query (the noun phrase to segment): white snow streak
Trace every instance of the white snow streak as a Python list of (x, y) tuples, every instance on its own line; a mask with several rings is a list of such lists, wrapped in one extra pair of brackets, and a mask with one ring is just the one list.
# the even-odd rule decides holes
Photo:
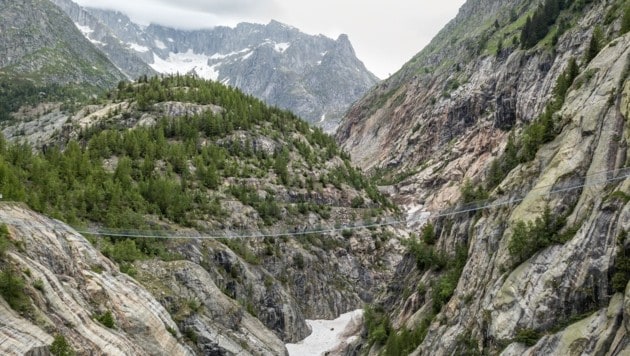
[(239, 51), (232, 52), (227, 54), (216, 53), (209, 57), (211, 59), (222, 59), (230, 57), (244, 53), (251, 51), (251, 49), (250, 48), (246, 48)]
[(275, 51), (282, 53), (287, 50), (290, 46), (292, 44), (284, 42), (286, 43), (275, 43), (274, 48)]
[(127, 43), (128, 47), (133, 50), (137, 52), (145, 53), (149, 51), (150, 50), (148, 47), (140, 45), (136, 43)]
[(334, 320), (305, 320), (312, 327), (312, 333), (305, 339), (296, 344), (285, 344), (290, 356), (318, 355), (322, 355), (327, 351), (331, 350), (338, 346), (343, 342), (351, 342), (354, 337), (349, 337), (346, 333), (350, 328), (355, 327), (356, 322), (362, 318), (363, 310), (356, 310), (342, 315), (338, 318)]
[(84, 26), (77, 23), (75, 23), (75, 25), (85, 37), (89, 37), (87, 36), (95, 31), (88, 26)]
[(155, 41), (154, 39), (154, 42), (157, 48), (162, 49), (162, 50), (167, 48), (165, 44), (161, 41), (156, 39)]
[(220, 64), (216, 64), (211, 66), (208, 63), (210, 57), (204, 54), (196, 54), (190, 48), (186, 53), (169, 53), (169, 57), (165, 59), (161, 58), (154, 53), (154, 63), (150, 66), (159, 73), (172, 74), (180, 73), (182, 74), (193, 73), (204, 79), (218, 80), (219, 73), (216, 69)]

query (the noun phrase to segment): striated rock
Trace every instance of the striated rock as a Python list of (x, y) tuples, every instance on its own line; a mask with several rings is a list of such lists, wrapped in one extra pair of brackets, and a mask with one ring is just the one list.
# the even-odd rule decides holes
[[(134, 354), (139, 355), (188, 355), (193, 353), (168, 331), (177, 328), (167, 311), (145, 289), (132, 279), (118, 271), (117, 267), (93, 248), (89, 242), (66, 225), (35, 213), (19, 205), (4, 203), (0, 205), (0, 221), (9, 225), (12, 240), (23, 248), (9, 251), (4, 260), (19, 271), (26, 271), (26, 285), (32, 285), (34, 281), (39, 281), (41, 287), (29, 289), (28, 295), (32, 298), (34, 318), (18, 315), (2, 302), (0, 309), (2, 324), (0, 349), (3, 354), (37, 354), (41, 348), (52, 343), (54, 334), (62, 334), (78, 353)], [(109, 329), (95, 320), (93, 316), (110, 311), (115, 321), (115, 328)]]
[(138, 272), (138, 279), (157, 297), (161, 299), (163, 303), (179, 321), (186, 333), (195, 333), (197, 337), (197, 346), (201, 354), (211, 354), (215, 352), (223, 354), (280, 355), (286, 354), (286, 350), (282, 341), (253, 316), (243, 311), (240, 305), (223, 293), (215, 284), (209, 273), (199, 265), (191, 262), (185, 261), (164, 262), (160, 261), (137, 262)]
[[(630, 218), (628, 166), (628, 110), (630, 54), (630, 34), (618, 35), (615, 20), (603, 26), (605, 15), (614, 13), (614, 3), (594, 3), (570, 10), (576, 24), (560, 36), (553, 52), (540, 45), (525, 51), (512, 47), (509, 54), (492, 55), (464, 51), (465, 41), (454, 40), (455, 30), (468, 23), (472, 41), (477, 28), (469, 21), (498, 21), (502, 25), (510, 8), (519, 11), (521, 2), (495, 2), (497, 11), (483, 14), (473, 9), (483, 1), (469, 1), (454, 21), (428, 47), (391, 79), (381, 84), (351, 110), (337, 136), (363, 167), (387, 167), (395, 172), (412, 172), (394, 187), (395, 200), (410, 205), (424, 204), (429, 212), (438, 212), (459, 200), (461, 184), (468, 178), (475, 187), (483, 187), (489, 164), (505, 150), (509, 128), (517, 138), (525, 124), (538, 116), (552, 95), (555, 82), (571, 58), (577, 58), (581, 72), (568, 90), (563, 106), (553, 117), (559, 135), (539, 148), (533, 161), (519, 163), (491, 193), (489, 203), (501, 204), (473, 213), (434, 217), (437, 238), (434, 249), (452, 259), (458, 246), (467, 246), (467, 259), (449, 301), (434, 316), (433, 299), (440, 279), (448, 274), (436, 267), (419, 270), (414, 256), (406, 255), (387, 291), (376, 300), (383, 307), (397, 331), (404, 326), (416, 330), (424, 319), (431, 320), (425, 337), (412, 355), (448, 355), (475, 352), (506, 355), (625, 354), (629, 352), (627, 293), (618, 293), (612, 277), (621, 270)], [(551, 242), (523, 261), (509, 248), (517, 222), (534, 222), (548, 208), (553, 218), (567, 217), (559, 233), (567, 242)], [(608, 42), (593, 60), (585, 64), (583, 53), (597, 23), (609, 37)], [(373, 355), (383, 351), (383, 345), (373, 345), (369, 351), (362, 340), (347, 348)], [(449, 70), (439, 67), (444, 55), (458, 48), (463, 53), (452, 57), (457, 64)], [(412, 293), (402, 293), (407, 285)]]

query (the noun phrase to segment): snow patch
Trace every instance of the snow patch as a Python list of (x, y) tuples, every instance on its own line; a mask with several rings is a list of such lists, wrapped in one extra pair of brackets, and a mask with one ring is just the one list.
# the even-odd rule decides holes
[(88, 26), (85, 26), (79, 24), (79, 23), (75, 23), (75, 25), (85, 37), (89, 39), (88, 35), (94, 32), (95, 31)]
[(133, 50), (137, 52), (145, 53), (150, 51), (150, 49), (148, 47), (140, 45), (136, 43), (127, 43), (128, 47)]
[(282, 53), (287, 50), (290, 46), (292, 44), (288, 43), (284, 42), (285, 43), (276, 43), (274, 46), (274, 50), (277, 52)]
[(167, 58), (163, 59), (154, 53), (153, 52), (154, 61), (151, 67), (159, 73), (171, 74), (182, 73), (180, 74), (193, 73), (204, 79), (218, 80), (219, 73), (216, 69), (220, 64), (216, 64), (211, 66), (208, 63), (210, 57), (204, 54), (196, 54), (190, 48), (186, 53), (175, 53), (171, 52)]
[(227, 54), (216, 53), (209, 57), (209, 58), (214, 60), (218, 59), (222, 59), (230, 57), (244, 53), (251, 51), (251, 49), (250, 48), (246, 48), (239, 51), (232, 52)]
[(343, 343), (350, 343), (357, 337), (352, 335), (356, 332), (360, 332), (359, 325), (362, 319), (363, 310), (359, 309), (348, 313), (343, 314), (334, 320), (306, 320), (307, 324), (312, 328), (312, 333), (305, 339), (295, 344), (285, 344), (290, 356), (317, 355), (324, 355), (327, 351), (331, 351)]
[(162, 50), (167, 48), (165, 44), (161, 41), (157, 39), (155, 39), (154, 42), (156, 46), (158, 49), (162, 49)]
[(320, 120), (319, 123), (323, 123), (324, 122), (326, 118), (326, 114), (325, 113), (323, 114), (322, 115)]
[(241, 61), (243, 61), (247, 59), (252, 56), (253, 52), (250, 52), (246, 54), (241, 58)]
[(169, 37), (168, 39), (167, 37), (167, 41), (171, 42), (172, 44), (174, 41), (174, 39)]

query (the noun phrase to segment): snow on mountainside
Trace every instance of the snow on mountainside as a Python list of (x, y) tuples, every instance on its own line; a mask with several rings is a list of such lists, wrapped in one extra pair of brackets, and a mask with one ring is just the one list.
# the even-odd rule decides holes
[[(184, 31), (152, 24), (146, 28), (134, 23), (124, 14), (112, 11), (80, 7), (69, 0), (51, 0), (67, 12), (87, 39), (106, 52), (111, 60), (126, 73), (132, 72), (126, 68), (128, 55), (142, 61), (150, 71), (166, 74), (195, 74), (206, 79), (210, 79), (234, 86), (271, 104), (291, 110), (300, 116), (329, 130), (334, 130), (348, 107), (378, 82), (378, 78), (368, 71), (356, 55), (347, 37), (343, 34), (336, 41), (322, 35), (314, 36), (305, 34), (293, 27), (274, 21), (266, 25), (242, 23), (233, 28), (223, 27), (192, 31)], [(109, 46), (115, 41), (118, 47)], [(149, 73), (139, 73), (136, 69), (136, 76)], [(117, 57), (126, 58), (117, 62)], [(123, 57), (117, 53), (127, 53)]]

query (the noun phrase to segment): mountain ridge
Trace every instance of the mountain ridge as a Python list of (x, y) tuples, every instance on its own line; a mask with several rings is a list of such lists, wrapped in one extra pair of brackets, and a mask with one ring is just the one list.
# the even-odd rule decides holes
[[(271, 105), (291, 110), (312, 123), (319, 123), (332, 132), (350, 104), (356, 100), (378, 80), (357, 57), (346, 35), (342, 36), (335, 41), (322, 35), (311, 36), (300, 32), (297, 28), (272, 20), (267, 25), (242, 23), (232, 27), (219, 26), (211, 29), (191, 30), (179, 30), (154, 24), (145, 27), (134, 24), (127, 16), (119, 12), (89, 8), (80, 9), (85, 15), (78, 15), (77, 5), (68, 0), (53, 0), (84, 28), (83, 34), (94, 43), (102, 43), (112, 35), (120, 42), (119, 46), (142, 60), (155, 71), (163, 74), (194, 73), (198, 76), (238, 87), (247, 93), (262, 99)], [(119, 67), (125, 69), (126, 64), (117, 58), (122, 56), (112, 53), (112, 48), (101, 47)]]

